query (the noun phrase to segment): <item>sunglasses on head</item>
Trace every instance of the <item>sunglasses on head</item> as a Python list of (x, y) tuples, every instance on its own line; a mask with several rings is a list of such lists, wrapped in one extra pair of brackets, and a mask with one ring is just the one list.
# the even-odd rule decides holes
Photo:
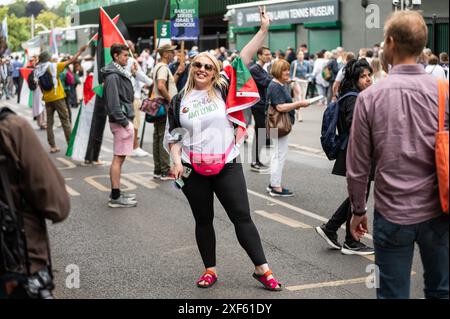
[(204, 64), (200, 62), (197, 61), (192, 64), (194, 68), (201, 69), (203, 67), (204, 67), (206, 71), (212, 71), (214, 68), (215, 67), (211, 64)]

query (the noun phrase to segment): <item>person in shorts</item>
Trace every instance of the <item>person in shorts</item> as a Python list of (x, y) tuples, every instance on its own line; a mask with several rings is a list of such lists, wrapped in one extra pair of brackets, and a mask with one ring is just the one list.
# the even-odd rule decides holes
[(111, 48), (111, 56), (113, 61), (101, 70), (104, 76), (104, 92), (105, 106), (108, 114), (111, 131), (113, 135), (114, 151), (114, 155), (110, 169), (111, 188), (112, 188), (110, 199), (108, 206), (113, 208), (126, 207), (134, 207), (137, 205), (136, 196), (133, 194), (125, 194), (120, 191), (120, 177), (123, 164), (127, 156), (131, 156), (133, 152), (134, 132), (133, 120), (135, 115), (133, 106), (134, 96), (134, 74), (136, 71), (135, 67), (130, 72), (126, 70), (128, 59), (128, 47), (123, 44), (113, 44)]

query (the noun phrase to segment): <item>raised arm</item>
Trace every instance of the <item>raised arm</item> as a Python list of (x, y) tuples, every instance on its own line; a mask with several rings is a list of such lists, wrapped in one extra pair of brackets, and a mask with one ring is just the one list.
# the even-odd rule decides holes
[(270, 19), (266, 12), (266, 7), (264, 6), (263, 8), (259, 7), (261, 26), (260, 24), (260, 29), (241, 51), (240, 56), (245, 65), (249, 65), (252, 61), (254, 56), (259, 48), (264, 45), (268, 32), (270, 24)]
[(88, 45), (83, 45), (85, 46), (81, 47), (73, 57), (65, 62), (64, 68), (65, 68), (69, 65), (72, 64), (77, 61), (80, 56), (88, 47)]

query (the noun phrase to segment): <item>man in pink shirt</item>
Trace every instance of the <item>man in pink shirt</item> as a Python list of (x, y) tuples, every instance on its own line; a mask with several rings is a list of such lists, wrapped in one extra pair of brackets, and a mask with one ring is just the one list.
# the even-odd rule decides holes
[[(366, 189), (372, 159), (376, 167), (374, 197), (375, 201), (374, 234), (375, 262), (379, 270), (379, 286), (377, 290), (377, 298), (410, 298), (410, 276), (415, 244), (418, 244), (424, 269), (424, 292), (426, 298), (449, 298), (449, 222), (448, 215), (444, 215), (440, 206), (435, 164), (435, 136), (438, 126), (438, 91), (437, 80), (425, 72), (422, 66), (416, 63), (418, 57), (427, 43), (428, 30), (425, 22), (419, 13), (412, 11), (401, 11), (393, 14), (385, 23), (384, 59), (392, 68), (387, 79), (376, 84), (361, 93), (356, 102), (347, 155), (347, 180), (353, 215), (350, 228), (353, 236), (359, 240), (367, 232), (366, 199)], [(448, 99), (446, 109), (446, 126), (448, 130)]]

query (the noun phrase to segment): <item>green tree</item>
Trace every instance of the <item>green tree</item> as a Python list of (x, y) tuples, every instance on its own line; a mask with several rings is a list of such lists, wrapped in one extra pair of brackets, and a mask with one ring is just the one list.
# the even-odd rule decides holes
[(26, 16), (26, 7), (28, 3), (24, 0), (16, 0), (15, 3), (11, 4), (8, 6), (9, 8), (8, 14), (13, 15), (20, 18)]
[(64, 18), (65, 17), (61, 17), (50, 11), (42, 11), (37, 18), (36, 17), (35, 23), (39, 23), (44, 25), (49, 29), (51, 29), (52, 25), (52, 20), (53, 22), (53, 26), (56, 27), (64, 27), (66, 26), (66, 22)]
[(19, 18), (14, 15), (8, 15), (8, 33), (9, 39), (8, 39), (10, 51), (18, 51), (22, 50), (21, 43), (29, 40), (31, 36), (30, 19), (25, 17)]

